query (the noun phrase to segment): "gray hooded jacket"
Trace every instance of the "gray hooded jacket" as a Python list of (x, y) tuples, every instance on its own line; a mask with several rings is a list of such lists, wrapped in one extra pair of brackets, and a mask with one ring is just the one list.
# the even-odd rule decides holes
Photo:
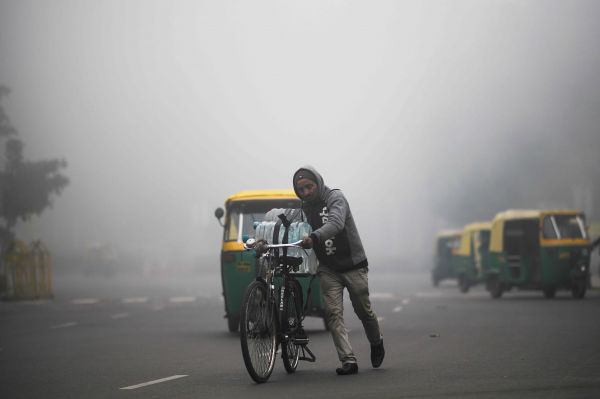
[(331, 189), (325, 185), (322, 177), (313, 167), (305, 166), (296, 171), (293, 178), (293, 186), (296, 193), (299, 197), (296, 187), (298, 176), (307, 171), (315, 177), (319, 195), (318, 199), (309, 202), (303, 200), (302, 207), (313, 230), (311, 236), (313, 240), (315, 252), (320, 263), (340, 272), (356, 269), (368, 266), (366, 255), (348, 203), (342, 192), (337, 189)]

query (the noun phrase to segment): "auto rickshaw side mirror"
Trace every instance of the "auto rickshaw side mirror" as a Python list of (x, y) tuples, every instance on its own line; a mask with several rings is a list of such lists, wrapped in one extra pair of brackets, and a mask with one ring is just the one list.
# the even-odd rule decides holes
[(221, 219), (224, 215), (224, 211), (223, 208), (219, 207), (215, 210), (214, 214), (217, 219), (222, 227), (224, 227), (224, 225), (221, 220)]

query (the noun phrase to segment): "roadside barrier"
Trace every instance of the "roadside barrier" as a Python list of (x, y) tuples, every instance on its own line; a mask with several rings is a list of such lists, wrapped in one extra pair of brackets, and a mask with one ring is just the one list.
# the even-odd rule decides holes
[(38, 240), (31, 243), (30, 249), (32, 266), (35, 271), (35, 281), (36, 297), (41, 298), (49, 298), (53, 297), (52, 276), (52, 267), (50, 254), (46, 246), (40, 241)]
[(28, 245), (22, 241), (16, 240), (10, 244), (4, 254), (3, 265), (1, 272), (4, 276), (4, 283), (0, 290), (0, 298), (13, 300), (53, 298), (51, 262), (49, 251), (41, 241), (35, 241)]

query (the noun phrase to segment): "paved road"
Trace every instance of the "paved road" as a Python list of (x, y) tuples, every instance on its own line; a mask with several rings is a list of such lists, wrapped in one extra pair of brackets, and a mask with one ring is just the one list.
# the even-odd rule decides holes
[(347, 318), (352, 342), (359, 358), (360, 374), (348, 377), (336, 376), (334, 370), (338, 365), (331, 341), (320, 320), (311, 318), (306, 322), (312, 348), (318, 358), (317, 363), (301, 363), (296, 374), (287, 376), (279, 360), (269, 383), (257, 386), (249, 379), (242, 362), (238, 336), (227, 332), (218, 274), (191, 274), (174, 279), (163, 277), (153, 282), (139, 277), (122, 277), (115, 279), (57, 276), (55, 301), (0, 303), (0, 389), (2, 398), (262, 398), (283, 396), (287, 398), (513, 398), (600, 398), (600, 290), (593, 289), (584, 301), (572, 300), (566, 292), (549, 301), (538, 292), (510, 292), (500, 300), (492, 300), (480, 286), (463, 296), (452, 282), (433, 289), (424, 273), (399, 275), (371, 271), (372, 298), (384, 331), (387, 355), (382, 368), (375, 371), (369, 367), (369, 347), (356, 317), (350, 313)]

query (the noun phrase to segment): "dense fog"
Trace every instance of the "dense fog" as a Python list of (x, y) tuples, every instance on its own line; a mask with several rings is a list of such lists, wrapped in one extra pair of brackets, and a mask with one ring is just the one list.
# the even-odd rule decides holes
[(370, 259), (406, 270), (427, 266), (433, 250), (433, 236), (438, 229), (462, 226), (474, 220), (488, 220), (503, 209), (573, 207), (586, 211), (589, 221), (600, 220), (600, 1), (249, 1), (2, 1), (0, 5), (0, 82), (13, 90), (3, 104), (25, 144), (26, 159), (65, 157), (70, 184), (47, 212), (18, 225), (19, 238), (41, 238), (60, 259), (72, 258), (94, 245), (105, 245), (123, 263), (165, 268), (174, 267), (217, 268), (222, 231), (212, 213), (229, 195), (246, 188), (290, 188), (295, 169), (308, 163), (320, 171), (329, 187), (342, 189), (349, 201)]

